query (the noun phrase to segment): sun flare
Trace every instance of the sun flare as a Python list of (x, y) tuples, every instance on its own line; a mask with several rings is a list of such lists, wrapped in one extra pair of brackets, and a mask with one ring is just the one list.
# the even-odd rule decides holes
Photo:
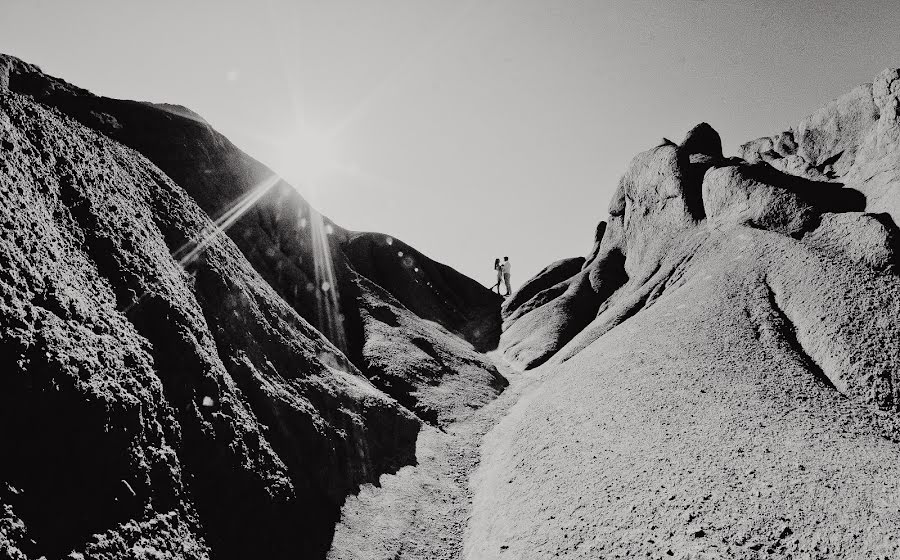
[(312, 189), (339, 172), (342, 166), (334, 138), (311, 128), (305, 127), (278, 142), (277, 155), (279, 171), (291, 182), (305, 189)]

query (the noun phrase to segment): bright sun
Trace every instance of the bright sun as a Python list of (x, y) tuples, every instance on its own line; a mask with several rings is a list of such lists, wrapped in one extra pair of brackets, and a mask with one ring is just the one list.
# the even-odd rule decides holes
[(335, 147), (334, 139), (315, 130), (305, 128), (280, 142), (278, 148), (279, 169), (289, 181), (299, 183), (295, 186), (313, 190), (320, 183), (340, 170), (341, 166)]

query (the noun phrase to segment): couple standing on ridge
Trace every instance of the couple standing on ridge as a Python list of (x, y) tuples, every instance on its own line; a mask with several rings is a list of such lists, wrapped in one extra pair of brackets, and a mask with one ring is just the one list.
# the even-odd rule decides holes
[(499, 295), (501, 282), (505, 283), (506, 293), (504, 296), (509, 296), (511, 293), (511, 285), (510, 281), (511, 265), (508, 257), (505, 257), (502, 263), (499, 258), (495, 259), (494, 267), (497, 273), (497, 283), (492, 287), (492, 291), (495, 287), (497, 292)]

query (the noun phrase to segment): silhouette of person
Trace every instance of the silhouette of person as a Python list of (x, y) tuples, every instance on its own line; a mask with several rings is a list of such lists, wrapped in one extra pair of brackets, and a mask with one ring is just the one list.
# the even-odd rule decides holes
[[(505, 284), (506, 290), (506, 296), (511, 295), (511, 284), (510, 280), (511, 270), (511, 264), (509, 261), (509, 257), (505, 256), (502, 264), (500, 265), (502, 273), (503, 280)], [(498, 292), (499, 294), (499, 287)]]
[(493, 292), (495, 288), (499, 296), (500, 292), (500, 286), (503, 280), (502, 266), (499, 258), (495, 258), (494, 268), (497, 275), (496, 280), (496, 284), (491, 288)]

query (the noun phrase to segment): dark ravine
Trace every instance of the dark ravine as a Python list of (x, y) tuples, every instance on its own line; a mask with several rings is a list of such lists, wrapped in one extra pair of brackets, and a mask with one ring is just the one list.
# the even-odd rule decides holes
[[(0, 426), (0, 447), (16, 451), (16, 460), (0, 463), (0, 556), (19, 559), (44, 557), (141, 558), (154, 553), (176, 558), (314, 558), (325, 556), (344, 499), (361, 485), (412, 463), (422, 420), (446, 426), (496, 397), (507, 382), (478, 351), (495, 347), (500, 332), (499, 297), (474, 281), (383, 234), (351, 232), (318, 215), (296, 191), (218, 134), (201, 117), (182, 107), (100, 98), (12, 57), (0, 56), (0, 263)], [(342, 322), (323, 325), (313, 242), (315, 220), (321, 220), (321, 249), (331, 257)], [(267, 180), (272, 186), (222, 235), (213, 235), (212, 221)], [(399, 364), (390, 353), (409, 348), (422, 355)]]

